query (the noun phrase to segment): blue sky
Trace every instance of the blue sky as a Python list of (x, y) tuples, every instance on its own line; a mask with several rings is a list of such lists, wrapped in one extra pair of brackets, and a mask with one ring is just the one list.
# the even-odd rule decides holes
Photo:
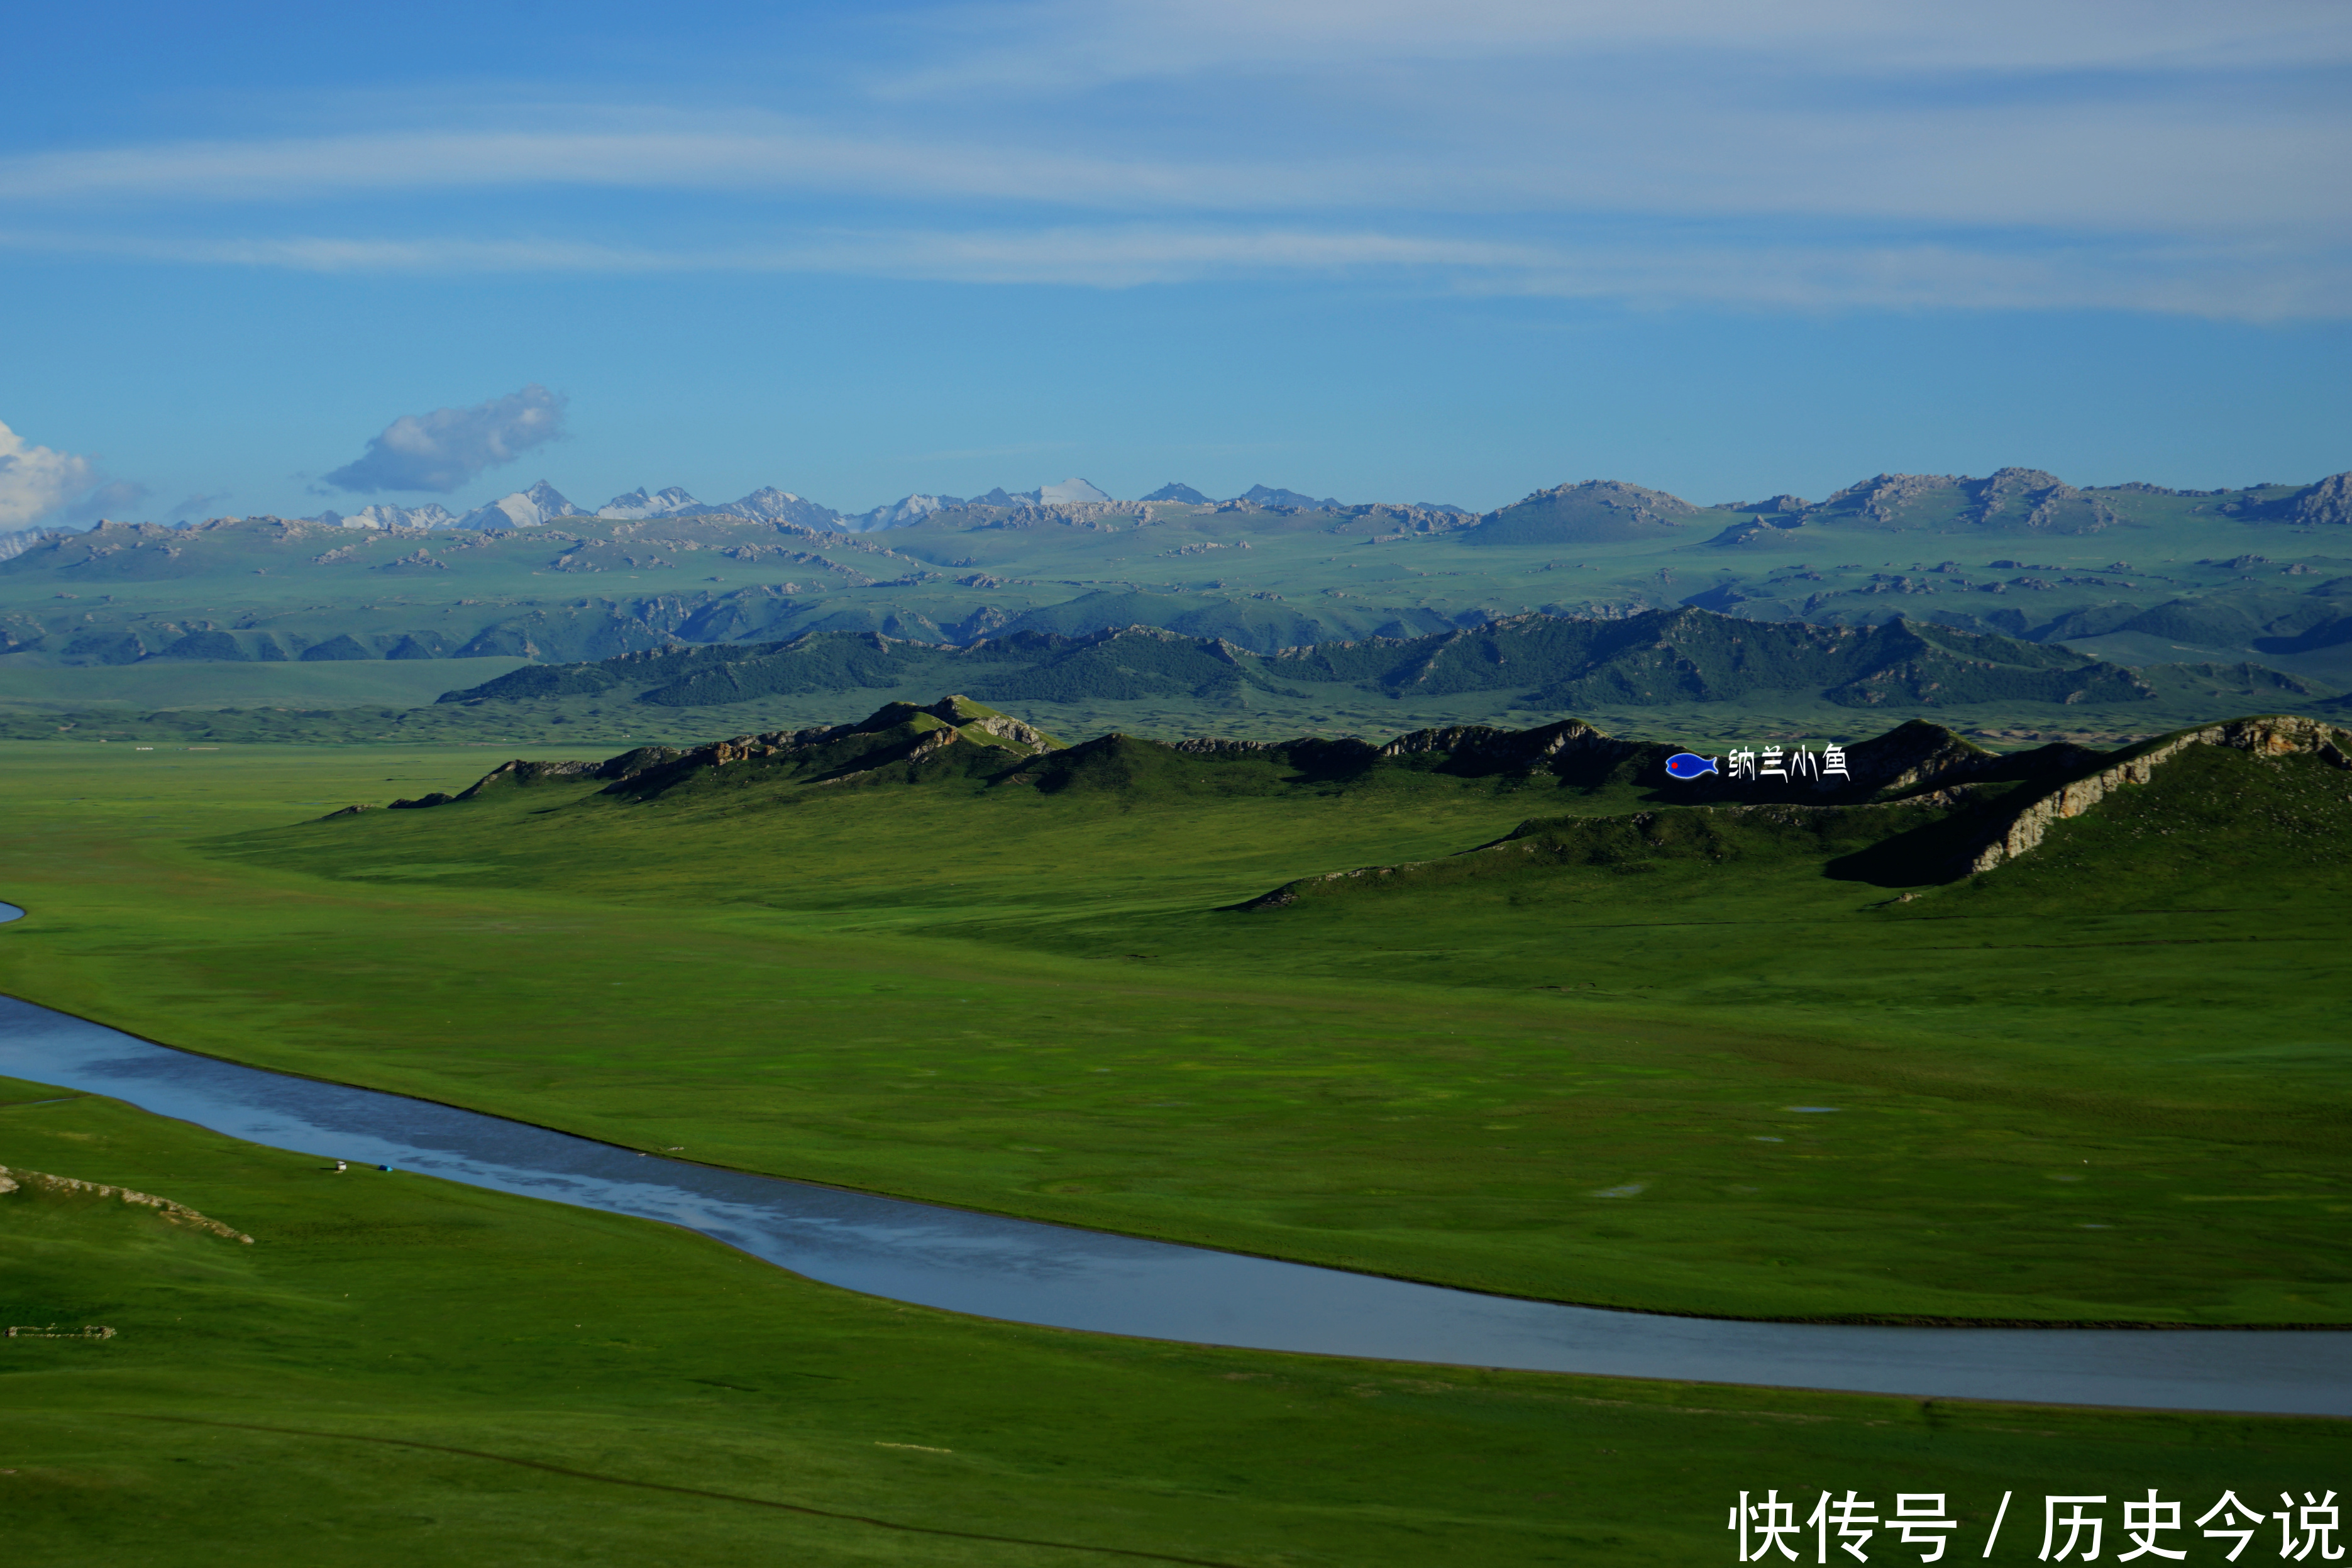
[[(2352, 11), (2333, 0), (1160, 0), (1160, 2), (742, 6), (473, 4), (397, 7), (54, 5), (17, 12), (0, 98), (0, 528), (108, 515), (170, 517), (352, 508), (373, 500), (463, 508), (543, 477), (591, 505), (624, 489), (681, 483), (706, 500), (774, 484), (847, 510), (913, 491), (973, 492), (1084, 474), (1116, 495), (1180, 478), (1214, 494), (1258, 481), (1367, 500), (1444, 500), (1484, 508), (1545, 485), (1603, 476), (1659, 486), (1703, 501), (1820, 494), (1875, 471), (2044, 467), (2084, 484), (2132, 479), (2196, 487), (2307, 478), (2352, 467)], [(539, 409), (529, 426), (446, 414), (435, 428), (473, 433), (446, 461), (404, 465), (382, 458), (390, 434), (441, 410)]]

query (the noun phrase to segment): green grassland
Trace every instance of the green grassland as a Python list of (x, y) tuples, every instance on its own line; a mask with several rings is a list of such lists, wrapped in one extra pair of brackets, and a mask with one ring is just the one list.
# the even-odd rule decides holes
[[(0, 1079), (0, 1163), (164, 1195), (254, 1237), (246, 1246), (105, 1197), (22, 1184), (0, 1196), (0, 1315), (28, 1327), (105, 1325), (112, 1339), (0, 1339), (0, 1483), (12, 1563), (51, 1565), (536, 1563), (1056, 1564), (1166, 1562), (1252, 1565), (1708, 1562), (1725, 1552), (1724, 1514), (1741, 1489), (1947, 1492), (1971, 1556), (2003, 1491), (2043, 1489), (2193, 1498), (2330, 1485), (2347, 1453), (2342, 1422), (2060, 1411), (1503, 1373), (1231, 1352), (1036, 1330), (898, 1305), (814, 1285), (681, 1230), (404, 1175), (349, 1173), (35, 1083)], [(2011, 1510), (2003, 1553), (2032, 1551), (2032, 1521)]]
[[(1588, 763), (1547, 776), (1475, 762), (1463, 742), (1369, 763), (1343, 745), (1183, 752), (1118, 737), (1042, 755), (966, 705), (709, 765), (645, 752), (622, 779), (514, 769), (462, 802), (318, 820), (341, 804), (457, 792), (484, 763), (455, 747), (183, 748), (1, 742), (0, 891), (31, 911), (0, 932), (0, 989), (219, 1056), (415, 1093), (716, 1163), (1553, 1299), (1753, 1316), (2340, 1324), (2349, 1318), (2343, 875), (2352, 784), (2317, 759), (2195, 748), (1986, 878), (1917, 881), (1970, 816), (2095, 763), (2059, 747), (1995, 758), (1913, 731), (1856, 765), (1958, 759), (1978, 788), (1950, 809), (1863, 785), (1819, 829), (1662, 804), (1646, 750), (1583, 740)], [(41, 1085), (0, 1081), (0, 1164), (162, 1194), (256, 1237), (250, 1247), (32, 1183), (0, 1195), (0, 1311), (11, 1324), (113, 1327), (113, 1339), (0, 1339), (0, 1489), (15, 1563), (593, 1563), (1403, 1564), (1715, 1562), (1737, 1491), (1949, 1492), (1971, 1557), (2003, 1490), (2210, 1497), (2333, 1485), (2347, 1451), (2344, 1422), (2035, 1409), (1450, 1369), (1200, 1349), (988, 1323), (823, 1288), (671, 1228), (404, 1175), (349, 1173)], [(1246, 910), (1297, 879), (1369, 865), (1399, 869)], [(2032, 1552), (2031, 1519), (2011, 1509), (2003, 1560)]]
[[(829, 784), (785, 756), (619, 784), (557, 779), (436, 807), (308, 822), (237, 792), (301, 785), (310, 803), (421, 795), (422, 757), (365, 779), (366, 752), (124, 752), (51, 744), (8, 749), (21, 806), (0, 875), (35, 913), (0, 944), (8, 990), (238, 1060), (404, 1090), (723, 1164), (1552, 1300), (1735, 1315), (1991, 1321), (2344, 1322), (2352, 1312), (2340, 1215), (2352, 1208), (2344, 1147), (2344, 775), (2317, 760), (2200, 749), (1990, 876), (1951, 885), (1886, 831), (1622, 836), (1496, 876), (1453, 876), (1446, 858), (1538, 820), (1559, 846), (1649, 804), (1655, 791), (1631, 775), (1482, 773), (1412, 757), (1350, 771), (1111, 741), (1036, 759), (969, 743)], [(1277, 908), (1234, 908), (1302, 876), (1421, 860), (1442, 869)], [(202, 778), (220, 803), (167, 826), (122, 819)], [(446, 758), (434, 788), (450, 793), (473, 771)]]
[[(36, 666), (0, 659), (0, 710), (33, 716), (51, 712), (108, 714), (117, 721), (145, 713), (245, 709), (274, 713), (289, 710), (329, 710), (356, 707), (402, 708), (432, 703), (448, 688), (452, 666), (441, 661), (383, 660), (302, 663), (159, 659), (126, 665)], [(489, 679), (527, 665), (521, 658), (486, 658), (454, 667), (470, 679)]]

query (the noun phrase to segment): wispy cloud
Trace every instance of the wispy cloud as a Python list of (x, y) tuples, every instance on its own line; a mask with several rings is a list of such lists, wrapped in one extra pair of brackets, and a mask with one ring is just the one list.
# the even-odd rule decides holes
[(2245, 70), (2352, 61), (2352, 17), (2334, 0), (2243, 0), (2225, 7), (2183, 0), (2123, 5), (2096, 0), (1977, 0), (1964, 6), (1923, 0), (1034, 0), (991, 8), (969, 35), (971, 46), (896, 74), (898, 88), (961, 91), (985, 82), (1045, 91), (1108, 79), (1125, 82), (1240, 73), (1255, 77), (1354, 70), (1378, 63), (1660, 54), (1772, 60), (1811, 75), (1877, 71), (2047, 73)]
[(1564, 95), (1516, 82), (1473, 84), (1432, 124), (1425, 106), (1404, 105), (1353, 142), (1268, 116), (1252, 147), (1221, 152), (1164, 116), (1096, 138), (1102, 149), (1084, 154), (1031, 144), (1016, 126), (993, 137), (820, 133), (759, 114), (694, 125), (669, 114), (589, 115), (619, 123), (561, 132), (486, 129), (140, 146), (0, 158), (0, 198), (26, 210), (134, 211), (528, 188), (626, 189), (735, 198), (835, 196), (871, 201), (948, 201), (1105, 213), (1415, 212), (1493, 217), (1592, 211), (1681, 216), (1771, 216), (2195, 234), (2255, 227), (2270, 232), (2352, 234), (2352, 185), (2333, 177), (2352, 157), (2352, 113), (2259, 101), (1833, 102), (1809, 92), (1791, 101), (1722, 101), (1712, 83), (1667, 81), (1641, 88), (1617, 81)]
[(352, 238), (324, 237), (162, 239), (54, 232), (0, 234), (0, 247), (62, 253), (110, 254), (161, 260), (270, 267), (312, 272), (838, 272), (963, 281), (1063, 282), (1103, 288), (1181, 280), (1232, 272), (1470, 268), (1535, 264), (1547, 253), (1527, 246), (1358, 231), (1195, 228), (1154, 226), (982, 230), (824, 231), (787, 242), (751, 245), (631, 246), (567, 239)]
[(2352, 258), (2285, 254), (2260, 247), (2187, 248), (2157, 251), (2071, 248), (1998, 251), (1954, 245), (1697, 247), (1599, 248), (1560, 258), (1559, 263), (1465, 282), (1476, 290), (1609, 300), (1660, 306), (1697, 303), (1817, 312), (1853, 307), (1890, 310), (2099, 310), (2266, 321), (2352, 317)]
[[(1200, 200), (1233, 188), (1238, 171), (1186, 167), (1181, 161), (1131, 160), (888, 135), (851, 136), (807, 130), (772, 116), (630, 114), (551, 104), (541, 111), (609, 122), (594, 130), (553, 132), (484, 128), (238, 142), (211, 141), (26, 155), (0, 161), (0, 199), (44, 203), (123, 200), (169, 204), (297, 201), (358, 194), (550, 185), (685, 190), (831, 190), (908, 195), (1142, 204), (1164, 199)], [(1268, 199), (1303, 199), (1310, 193), (1302, 180), (1293, 191), (1268, 191)]]
[[(539, 84), (492, 107), (373, 99), (314, 135), (194, 139), (0, 157), (0, 193), (21, 228), (0, 244), (188, 262), (352, 272), (834, 271), (971, 281), (1122, 286), (1249, 273), (1415, 275), (1424, 286), (1787, 308), (2084, 305), (2253, 318), (2342, 313), (2352, 225), (2351, 9), (2336, 0), (1037, 0), (938, 7), (887, 62), (845, 58), (830, 99), (777, 109), (589, 99)], [(661, 222), (637, 228), (611, 220), (622, 191), (659, 199)], [(518, 198), (528, 198), (536, 233), (516, 233)]]
[(362, 458), (322, 477), (321, 484), (335, 490), (362, 493), (393, 490), (451, 492), (488, 468), (512, 461), (523, 452), (562, 434), (564, 398), (534, 383), (507, 395), (467, 408), (442, 407), (422, 415), (402, 416), (372, 439)]
[(2267, 245), (2073, 246), (1866, 242), (1811, 245), (1725, 236), (1608, 243), (1500, 243), (1381, 233), (1161, 226), (1103, 226), (992, 231), (923, 230), (827, 232), (765, 245), (621, 246), (565, 239), (381, 239), (317, 237), (173, 240), (121, 239), (102, 235), (0, 235), (0, 247), (337, 274), (835, 274), (962, 283), (1050, 284), (1109, 289), (1229, 278), (1354, 278), (1465, 293), (1585, 299), (1663, 308), (1687, 305), (1820, 312), (1842, 308), (2000, 310), (2095, 309), (2263, 321), (2352, 317), (2352, 255)]

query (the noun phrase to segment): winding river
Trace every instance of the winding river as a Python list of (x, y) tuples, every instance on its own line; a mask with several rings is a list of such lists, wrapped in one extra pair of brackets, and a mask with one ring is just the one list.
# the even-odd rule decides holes
[[(0, 1073), (113, 1099), (257, 1143), (353, 1163), (375, 1180), (378, 1166), (683, 1226), (817, 1281), (887, 1298), (1026, 1324), (1243, 1348), (1566, 1373), (1789, 1386), (1930, 1397), (2352, 1416), (2352, 1331), (1936, 1329), (1754, 1322), (1614, 1311), (1510, 1299), (971, 1212), (673, 1161), (416, 1099), (281, 1075), (173, 1049), (13, 998), (0, 997)], [(0, 904), (0, 921), (23, 913)]]

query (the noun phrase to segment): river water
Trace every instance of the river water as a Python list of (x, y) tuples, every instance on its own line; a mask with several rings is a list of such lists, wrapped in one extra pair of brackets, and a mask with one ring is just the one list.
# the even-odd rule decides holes
[(890, 1299), (1018, 1322), (1223, 1346), (1494, 1367), (1942, 1397), (2352, 1416), (2352, 1331), (1933, 1329), (1754, 1322), (1614, 1311), (1504, 1298), (1005, 1217), (678, 1162), (415, 1099), (278, 1074), (169, 1048), (13, 998), (0, 997), (0, 1073), (105, 1096), (257, 1143), (353, 1163), (352, 1181), (420, 1174), (683, 1226), (817, 1281)]

